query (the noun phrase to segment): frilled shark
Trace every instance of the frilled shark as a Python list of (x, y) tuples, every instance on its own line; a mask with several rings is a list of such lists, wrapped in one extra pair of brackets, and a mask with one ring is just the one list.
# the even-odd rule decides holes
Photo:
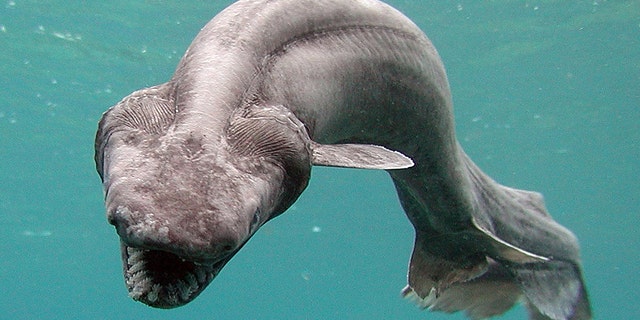
[(412, 21), (390, 6), (375, 0), (240, 0), (222, 11), (201, 30), (182, 58), (173, 77), (166, 83), (133, 92), (103, 114), (96, 137), (95, 162), (104, 187), (107, 217), (120, 237), (125, 282), (131, 298), (157, 308), (174, 308), (192, 301), (263, 224), (286, 211), (306, 188), (313, 165), (389, 170), (402, 206), (415, 229), (415, 245), (410, 259), (407, 287), (401, 292), (423, 307), (447, 312), (464, 311), (474, 320), (501, 314), (520, 300), (527, 306), (531, 319), (591, 319), (576, 237), (549, 216), (540, 194), (502, 186), (483, 173), (463, 151), (455, 136), (450, 89), (441, 59), (429, 39)]

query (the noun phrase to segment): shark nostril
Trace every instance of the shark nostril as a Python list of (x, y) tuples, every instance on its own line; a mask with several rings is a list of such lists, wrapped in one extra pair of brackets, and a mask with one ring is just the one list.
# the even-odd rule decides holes
[(233, 238), (226, 238), (224, 239), (217, 239), (210, 247), (211, 251), (209, 251), (211, 257), (215, 257), (217, 259), (223, 258), (236, 251), (239, 246), (239, 241)]
[(131, 210), (127, 207), (121, 205), (116, 207), (109, 210), (108, 209), (107, 218), (108, 223), (118, 228), (122, 226), (122, 225), (126, 225), (130, 218), (133, 214)]
[(230, 253), (234, 251), (237, 247), (237, 242), (233, 240), (229, 239), (228, 240), (222, 241), (215, 245), (215, 251), (217, 251), (217, 255), (225, 255)]
[(233, 251), (234, 250), (234, 246), (231, 244), (226, 244), (222, 246), (221, 251), (224, 253), (229, 253)]
[(109, 215), (107, 219), (108, 223), (114, 226), (117, 226), (117, 220), (113, 215)]

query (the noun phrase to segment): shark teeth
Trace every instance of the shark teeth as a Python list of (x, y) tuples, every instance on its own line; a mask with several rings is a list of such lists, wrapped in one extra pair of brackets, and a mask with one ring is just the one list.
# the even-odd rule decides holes
[(125, 282), (131, 298), (151, 306), (162, 308), (170, 308), (183, 305), (192, 300), (202, 291), (215, 276), (214, 268), (210, 266), (197, 265), (169, 253), (130, 247), (123, 245), (123, 258)]

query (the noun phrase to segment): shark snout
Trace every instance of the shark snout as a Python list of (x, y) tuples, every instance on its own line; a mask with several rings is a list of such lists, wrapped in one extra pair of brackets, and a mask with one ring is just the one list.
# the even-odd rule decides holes
[(216, 223), (211, 226), (204, 226), (200, 223), (177, 223), (170, 219), (163, 219), (156, 214), (133, 211), (126, 207), (119, 207), (108, 216), (109, 223), (113, 225), (125, 246), (149, 250), (158, 250), (174, 254), (184, 260), (191, 261), (199, 264), (208, 265), (216, 263), (234, 253), (244, 243), (247, 236), (240, 229), (231, 224)]

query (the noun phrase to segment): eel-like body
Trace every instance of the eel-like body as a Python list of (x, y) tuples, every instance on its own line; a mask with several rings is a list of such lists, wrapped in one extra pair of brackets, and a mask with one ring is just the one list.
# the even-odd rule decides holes
[(534, 319), (590, 319), (590, 308), (581, 272), (578, 243), (573, 234), (549, 217), (540, 194), (501, 186), (486, 175), (468, 158), (456, 140), (449, 86), (443, 65), (431, 42), (415, 24), (390, 6), (375, 0), (240, 0), (220, 13), (202, 29), (183, 57), (173, 77), (164, 84), (134, 92), (106, 112), (100, 122), (96, 140), (96, 166), (104, 184), (107, 215), (121, 238), (125, 280), (131, 297), (154, 307), (170, 308), (186, 304), (197, 296), (262, 224), (285, 211), (307, 187), (312, 165), (318, 165), (389, 170), (403, 208), (417, 231), (404, 295), (415, 299), (421, 306), (448, 312), (463, 310), (472, 318), (479, 319), (503, 313), (521, 299)]

